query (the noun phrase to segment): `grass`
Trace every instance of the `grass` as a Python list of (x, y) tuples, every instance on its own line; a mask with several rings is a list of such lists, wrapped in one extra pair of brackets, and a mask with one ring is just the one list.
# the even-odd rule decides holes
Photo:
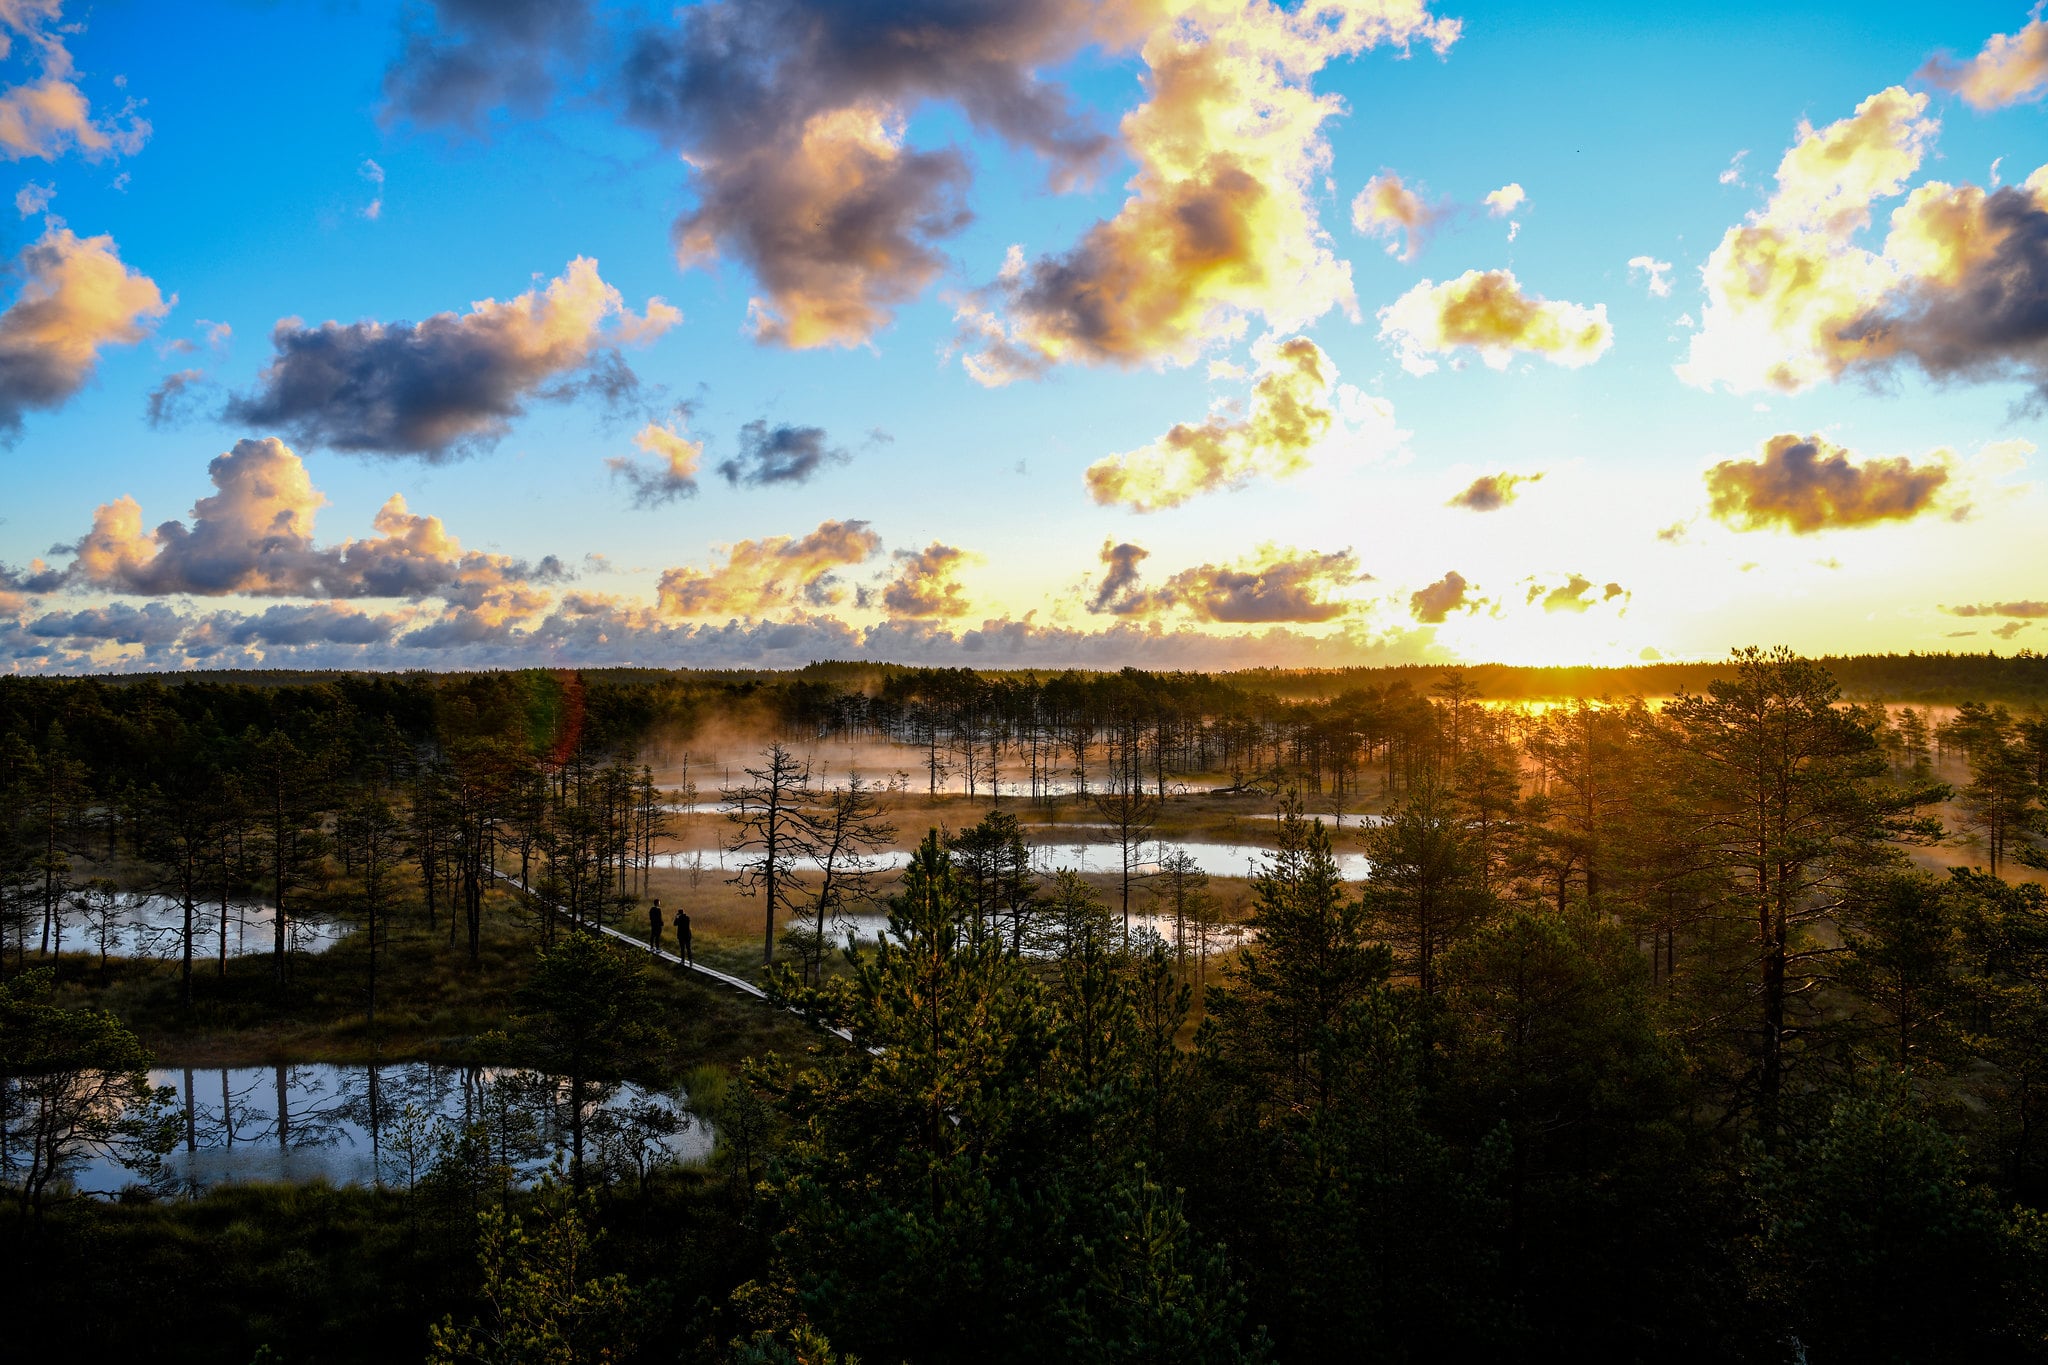
[[(161, 1064), (205, 1066), (319, 1062), (422, 1061), (485, 1063), (502, 1059), (480, 1055), (479, 1038), (506, 1026), (535, 950), (535, 934), (509, 894), (493, 892), (487, 900), (478, 962), (471, 964), (465, 943), (450, 947), (444, 924), (431, 930), (420, 912), (402, 912), (388, 930), (379, 955), (377, 1025), (367, 1021), (369, 965), (367, 936), (358, 930), (321, 954), (294, 954), (287, 983), (278, 985), (269, 955), (229, 958), (224, 977), (212, 959), (195, 964), (194, 1001), (188, 1009), (181, 1000), (178, 962), (114, 959), (103, 976), (95, 955), (67, 953), (54, 961), (65, 1002), (106, 1007), (134, 1028)], [(660, 1022), (677, 1039), (676, 1070), (701, 1060), (735, 1066), (748, 1055), (772, 1049), (800, 1051), (819, 1037), (802, 1022), (757, 1000), (674, 969), (649, 965)]]

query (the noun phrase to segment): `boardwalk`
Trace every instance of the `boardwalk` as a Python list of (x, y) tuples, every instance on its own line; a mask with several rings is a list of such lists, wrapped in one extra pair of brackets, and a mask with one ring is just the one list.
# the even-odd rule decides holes
[[(743, 979), (692, 960), (685, 961), (677, 955), (665, 950), (652, 949), (647, 942), (616, 928), (599, 924), (597, 928), (602, 933), (640, 952), (649, 954), (676, 968), (699, 975), (768, 1003), (772, 1003), (760, 987)], [(551, 902), (546, 901), (510, 873), (493, 868), (494, 875), (565, 918), (567, 913)], [(849, 1031), (805, 1020), (849, 1043), (853, 1040)], [(799, 1011), (789, 1010), (800, 1017), (804, 1017)]]

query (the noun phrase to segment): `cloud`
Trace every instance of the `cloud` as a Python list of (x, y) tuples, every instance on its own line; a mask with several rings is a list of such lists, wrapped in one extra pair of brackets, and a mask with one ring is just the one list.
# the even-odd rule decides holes
[(59, 408), (92, 378), (100, 350), (108, 345), (131, 345), (141, 341), (171, 306), (150, 278), (124, 265), (110, 236), (79, 238), (59, 221), (50, 220), (42, 236), (19, 253), (12, 270), (21, 283), (14, 300), (0, 315), (0, 440), (12, 440), (20, 431), (25, 412)]
[(373, 187), (373, 198), (360, 212), (361, 216), (372, 221), (380, 220), (383, 204), (383, 188), (386, 178), (386, 173), (379, 163), (372, 159), (365, 159), (358, 169), (358, 175)]
[(1330, 431), (1337, 416), (1330, 403), (1337, 372), (1327, 355), (1309, 338), (1264, 339), (1253, 350), (1259, 366), (1245, 415), (1237, 421), (1215, 413), (1200, 424), (1179, 423), (1151, 445), (1099, 460), (1084, 475), (1092, 499), (1100, 505), (1124, 504), (1143, 513), (1179, 505), (1202, 493), (1242, 487), (1256, 477), (1284, 478), (1306, 467), (1310, 450)]
[(676, 667), (793, 667), (817, 659), (850, 659), (966, 666), (1215, 668), (1293, 666), (1415, 660), (1425, 656), (1398, 634), (1381, 637), (1360, 630), (1318, 637), (1280, 628), (1222, 636), (1191, 630), (1161, 631), (1119, 623), (1107, 631), (1087, 632), (1004, 618), (958, 627), (939, 622), (887, 621), (860, 630), (826, 617), (706, 624), (665, 621), (637, 607), (597, 595), (579, 594), (530, 627), (468, 632), (411, 629), (403, 616), (368, 617), (366, 625), (339, 624), (334, 634), (388, 635), (380, 641), (356, 643), (317, 639), (317, 627), (298, 634), (288, 622), (265, 627), (255, 615), (182, 616), (154, 603), (169, 623), (168, 640), (146, 646), (109, 644), (97, 622), (93, 633), (64, 639), (30, 635), (27, 623), (0, 618), (0, 671), (58, 673), (129, 673), (170, 668), (471, 669), (629, 665)]
[(569, 593), (543, 618), (488, 627), (465, 618), (424, 618), (406, 609), (377, 616), (327, 604), (279, 606), (255, 613), (223, 611), (182, 615), (162, 602), (64, 614), (41, 624), (0, 619), (0, 669), (53, 672), (248, 667), (435, 669), (603, 666), (792, 667), (823, 658), (968, 667), (1218, 669), (1322, 667), (1448, 661), (1426, 631), (1376, 630), (1361, 619), (1305, 629), (1282, 624), (1223, 630), (1201, 625), (1167, 626), (1158, 621), (1118, 620), (1100, 629), (1079, 629), (1004, 616), (969, 624), (939, 620), (889, 619), (861, 628), (798, 608), (771, 620), (677, 621), (633, 602), (600, 594)]
[(187, 618), (162, 603), (151, 603), (139, 608), (129, 603), (115, 603), (104, 606), (46, 613), (26, 623), (28, 635), (88, 648), (103, 643), (123, 645), (168, 646), (179, 640), (187, 628)]
[(1141, 574), (1140, 565), (1151, 553), (1131, 542), (1117, 543), (1105, 539), (1098, 558), (1105, 568), (1103, 577), (1086, 605), (1090, 613), (1135, 614), (1143, 611), (1148, 603), (1137, 587)]
[(829, 606), (844, 597), (835, 571), (863, 563), (879, 551), (882, 542), (865, 521), (824, 521), (812, 532), (800, 538), (780, 536), (740, 541), (721, 548), (724, 561), (705, 571), (682, 566), (664, 571), (658, 585), (659, 608), (667, 616), (690, 618), (728, 616), (754, 618), (779, 609)]
[(1855, 462), (1851, 453), (1819, 436), (1780, 434), (1767, 439), (1759, 459), (1720, 461), (1706, 474), (1711, 516), (1739, 530), (1782, 529), (1796, 534), (1906, 520), (1936, 509), (1938, 499), (1953, 477), (1953, 468), (1945, 456), (1917, 466), (1904, 456)]
[(178, 425), (189, 415), (199, 387), (207, 384), (205, 372), (197, 369), (183, 369), (167, 375), (147, 397), (145, 417), (149, 427), (160, 430)]
[(966, 159), (957, 151), (918, 152), (902, 146), (901, 129), (871, 110), (856, 109), (820, 114), (790, 147), (766, 147), (748, 156), (719, 159), (699, 170), (700, 206), (675, 224), (673, 241), (682, 267), (708, 263), (725, 250), (744, 259), (766, 292), (749, 302), (749, 329), (755, 340), (797, 349), (860, 345), (889, 321), (895, 307), (919, 295), (945, 267), (936, 243), (964, 228), (971, 219), (962, 202), (969, 175)]
[(1921, 80), (1959, 94), (1969, 105), (1980, 110), (1991, 110), (2025, 102), (2037, 102), (2048, 89), (2048, 23), (2039, 18), (2039, 6), (2035, 17), (2016, 34), (1994, 34), (1977, 56), (1961, 63), (1943, 53), (1929, 60), (1917, 74)]
[(1742, 149), (1735, 153), (1728, 165), (1718, 176), (1718, 183), (1724, 186), (1738, 186), (1744, 184), (1743, 175), (1743, 163), (1750, 153), (1750, 149)]
[(1333, 597), (1365, 579), (1351, 550), (1326, 553), (1266, 545), (1246, 559), (1220, 565), (1207, 563), (1176, 572), (1157, 590), (1140, 587), (1138, 564), (1149, 553), (1133, 545), (1105, 545), (1099, 556), (1107, 571), (1087, 604), (1090, 613), (1151, 618), (1178, 611), (1198, 621), (1229, 624), (1320, 623), (1343, 617), (1352, 607), (1348, 598)]
[(1646, 286), (1650, 296), (1658, 298), (1668, 297), (1671, 292), (1670, 272), (1673, 268), (1672, 263), (1660, 261), (1649, 255), (1639, 255), (1629, 259), (1627, 263), (1632, 278), (1640, 271), (1646, 278)]
[(28, 182), (17, 191), (14, 202), (19, 214), (24, 218), (32, 217), (45, 211), (56, 194), (54, 185)]
[(95, 119), (89, 99), (75, 82), (75, 65), (63, 39), (82, 30), (83, 24), (62, 22), (61, 0), (10, 0), (0, 4), (0, 59), (9, 55), (16, 39), (23, 44), (36, 73), (32, 79), (0, 90), (0, 154), (13, 161), (33, 158), (52, 162), (74, 149), (91, 161), (137, 153), (152, 131), (150, 125), (136, 114), (132, 99), (116, 117)]
[(971, 607), (955, 577), (971, 557), (961, 549), (935, 541), (920, 551), (898, 550), (894, 556), (901, 568), (882, 593), (882, 604), (893, 618), (955, 618), (966, 614)]
[(1931, 182), (1919, 186), (1893, 214), (1884, 254), (1903, 277), (1894, 289), (1837, 335), (1847, 363), (1876, 367), (1909, 362), (1937, 379), (2023, 379), (2040, 395), (2048, 394), (2048, 167), (2041, 168), (2024, 183), (1986, 193), (1974, 187)]
[(1404, 369), (1419, 376), (1437, 369), (1436, 356), (1472, 346), (1489, 367), (1503, 370), (1518, 352), (1541, 356), (1555, 364), (1575, 368), (1593, 363), (1610, 348), (1613, 339), (1604, 304), (1588, 307), (1524, 294), (1512, 270), (1472, 271), (1440, 285), (1426, 279), (1379, 312), (1380, 336), (1395, 346)]
[(1349, 550), (1329, 553), (1265, 546), (1253, 560), (1220, 566), (1205, 564), (1179, 572), (1169, 579), (1162, 593), (1199, 619), (1222, 623), (1325, 622), (1343, 615), (1350, 609), (1349, 601), (1328, 597), (1362, 579), (1356, 556)]
[(845, 463), (850, 457), (845, 450), (830, 445), (824, 428), (781, 424), (770, 427), (765, 420), (757, 419), (742, 426), (739, 437), (739, 455), (721, 462), (717, 471), (732, 485), (762, 486), (805, 483), (828, 463)]
[(649, 422), (633, 438), (634, 445), (655, 460), (641, 461), (626, 457), (607, 458), (606, 464), (616, 477), (622, 477), (632, 486), (634, 505), (645, 508), (656, 507), (680, 499), (694, 497), (698, 491), (697, 475), (703, 450), (703, 441), (689, 438), (683, 422), (667, 423)]
[(536, 585), (563, 576), (560, 564), (551, 558), (532, 565), (505, 556), (465, 550), (436, 517), (412, 514), (402, 496), (391, 496), (374, 517), (375, 537), (323, 547), (314, 542), (314, 517), (325, 502), (298, 456), (278, 439), (243, 440), (208, 465), (216, 492), (195, 502), (186, 521), (171, 520), (145, 530), (141, 507), (131, 496), (98, 507), (91, 530), (71, 547), (73, 563), (27, 581), (37, 590), (84, 589), (153, 597), (169, 595), (437, 599), (490, 620), (529, 615), (544, 608), (550, 598)]
[(283, 429), (301, 443), (364, 453), (422, 456), (431, 462), (496, 443), (532, 396), (566, 398), (575, 388), (543, 389), (549, 380), (586, 371), (599, 388), (630, 388), (634, 379), (611, 346), (650, 340), (680, 321), (680, 313), (657, 297), (638, 316), (626, 308), (617, 289), (601, 280), (595, 260), (578, 256), (556, 280), (502, 303), (486, 298), (465, 314), (440, 313), (419, 323), (327, 322), (315, 327), (287, 318), (272, 333), (275, 356), (254, 392), (231, 399), (225, 416), (250, 425)]
[(1510, 183), (1487, 194), (1482, 202), (1489, 213), (1496, 217), (1506, 217), (1514, 213), (1527, 202), (1527, 195), (1520, 183)]
[(1853, 116), (1819, 130), (1804, 122), (1777, 170), (1777, 188), (1766, 206), (1726, 233), (1703, 267), (1707, 296), (1702, 323), (1678, 372), (1685, 381), (1705, 388), (1720, 383), (1739, 393), (1769, 388), (1792, 393), (1838, 375), (1860, 348), (1840, 338), (1892, 283), (1883, 260), (1855, 245), (1853, 236), (1868, 224), (1873, 200), (1897, 193), (1918, 166), (1938, 124), (1923, 117), (1927, 97), (1893, 87), (1863, 100)]
[(1594, 597), (1595, 584), (1576, 572), (1564, 583), (1553, 588), (1546, 588), (1540, 584), (1531, 585), (1526, 600), (1532, 604), (1540, 599), (1544, 612), (1551, 613), (1563, 611), (1583, 614), (1593, 606), (1621, 598), (1626, 601), (1630, 595), (1619, 583), (1609, 582), (1598, 590), (1599, 595)]
[(1122, 141), (1137, 167), (1120, 211), (1088, 228), (1071, 250), (1031, 260), (1014, 251), (1001, 276), (958, 310), (966, 369), (978, 381), (992, 386), (1043, 373), (1055, 364), (1193, 364), (1209, 347), (1240, 337), (1253, 316), (1275, 332), (1297, 331), (1334, 308), (1356, 309), (1351, 277), (1320, 225), (1316, 203), (1332, 157), (1322, 125), (1342, 108), (1337, 96), (1315, 94), (1311, 82), (1328, 62), (1389, 43), (1405, 51), (1418, 40), (1442, 53), (1458, 38), (1458, 21), (1434, 18), (1417, 0), (1374, 0), (1350, 5), (1314, 0), (1288, 11), (1268, 0), (1183, 7), (1147, 37), (1141, 48), (1148, 98), (1121, 121)]
[(1405, 261), (1414, 261), (1437, 225), (1456, 210), (1448, 199), (1429, 204), (1395, 172), (1385, 171), (1371, 179), (1351, 203), (1351, 222), (1358, 232), (1387, 240), (1387, 252)]
[(632, 35), (621, 72), (626, 117), (656, 134), (693, 166), (698, 203), (673, 226), (679, 262), (688, 267), (726, 256), (746, 263), (763, 290), (749, 307), (751, 333), (762, 342), (798, 348), (860, 345), (935, 279), (945, 263), (938, 245), (966, 225), (967, 159), (956, 149), (924, 150), (904, 145), (904, 126), (911, 108), (927, 99), (955, 102), (976, 125), (1050, 159), (1060, 180), (1085, 172), (1108, 150), (1109, 141), (1071, 108), (1065, 91), (1036, 74), (1095, 40), (1120, 45), (1132, 37), (1131, 6), (1074, 0), (1016, 0), (1003, 4), (852, 5), (834, 0), (709, 0)]
[(402, 53), (384, 77), (385, 118), (425, 125), (449, 125), (476, 134), (493, 111), (507, 106), (531, 114), (543, 109), (556, 84), (556, 67), (583, 54), (591, 21), (587, 0), (430, 0), (431, 21), (408, 30)]
[(214, 639), (237, 646), (254, 645), (296, 647), (322, 644), (371, 645), (389, 641), (400, 619), (389, 615), (374, 615), (328, 603), (304, 605), (277, 605), (255, 614), (219, 613), (204, 618), (181, 639), (187, 650), (201, 648)]
[(1891, 215), (1881, 251), (1858, 244), (1876, 201), (1901, 194), (1927, 154), (1940, 125), (1925, 115), (1927, 96), (1892, 87), (1863, 101), (1854, 115), (1818, 131), (1804, 124), (1778, 170), (1778, 187), (1767, 205), (1727, 232), (1704, 268), (1708, 304), (1679, 376), (1698, 387), (1795, 393), (1855, 372), (1871, 375), (1906, 364), (1940, 380), (2019, 379), (2048, 395), (2048, 166), (2022, 183), (1992, 190), (1931, 180), (1913, 189)]
[(1948, 614), (1960, 617), (2006, 617), (2024, 619), (2048, 618), (2048, 601), (2028, 600), (1945, 606), (1940, 609)]
[[(1385, 171), (1368, 182), (1351, 204), (1353, 228), (1367, 235), (1387, 239), (1387, 253), (1411, 262), (1421, 253), (1433, 231), (1447, 221), (1473, 213), (1471, 206), (1460, 206), (1447, 197), (1431, 204), (1392, 171)], [(1478, 207), (1494, 218), (1507, 218), (1527, 203), (1527, 195), (1520, 183), (1510, 183), (1484, 195)], [(1510, 222), (1508, 240), (1513, 241), (1519, 235), (1519, 222)]]
[(1499, 474), (1480, 476), (1464, 489), (1450, 499), (1446, 505), (1479, 512), (1495, 511), (1515, 502), (1520, 486), (1540, 481), (1544, 476), (1543, 471), (1526, 476), (1503, 472)]
[[(1527, 203), (1527, 194), (1519, 183), (1510, 183), (1487, 194), (1481, 203), (1493, 217), (1508, 217)], [(1507, 239), (1512, 243), (1519, 235), (1520, 221), (1509, 221)]]
[(1445, 621), (1452, 612), (1468, 608), (1468, 582), (1455, 571), (1449, 571), (1441, 579), (1411, 594), (1409, 604), (1411, 615), (1419, 622), (1426, 624), (1439, 624)]

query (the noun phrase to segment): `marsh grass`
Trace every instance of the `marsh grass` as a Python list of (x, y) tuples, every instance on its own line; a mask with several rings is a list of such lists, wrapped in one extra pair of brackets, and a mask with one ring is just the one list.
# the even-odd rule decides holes
[[(293, 954), (288, 982), (279, 987), (269, 955), (229, 958), (224, 977), (212, 959), (196, 964), (193, 1006), (181, 1003), (177, 961), (129, 960), (115, 962), (103, 979), (95, 956), (69, 953), (55, 960), (62, 991), (71, 1003), (107, 1007), (137, 1031), (160, 1064), (206, 1066), (322, 1062), (418, 1061), (487, 1063), (499, 1061), (480, 1040), (506, 1027), (536, 950), (535, 930), (509, 894), (495, 893), (488, 899), (478, 962), (471, 964), (465, 945), (449, 946), (445, 926), (429, 928), (422, 913), (401, 912), (386, 929), (379, 962), (379, 1009), (374, 1028), (367, 1021), (368, 937), (358, 929), (319, 954)], [(747, 1055), (773, 1049), (800, 1051), (818, 1036), (801, 1022), (760, 1001), (665, 966), (649, 965), (655, 1021), (676, 1039), (677, 1067), (692, 1058), (735, 1065)], [(336, 896), (319, 913), (346, 916), (343, 898)]]

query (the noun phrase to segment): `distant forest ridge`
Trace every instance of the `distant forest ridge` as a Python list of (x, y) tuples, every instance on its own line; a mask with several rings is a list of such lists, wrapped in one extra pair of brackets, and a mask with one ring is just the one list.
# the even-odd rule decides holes
[[(1291, 700), (1316, 700), (1355, 690), (1401, 684), (1425, 693), (1453, 672), (1460, 672), (1481, 699), (1507, 702), (1638, 697), (1658, 698), (1702, 690), (1712, 680), (1732, 676), (1732, 664), (1722, 661), (1663, 661), (1622, 666), (1520, 666), (1492, 663), (1464, 665), (1422, 664), (1338, 668), (1233, 670), (1208, 675), (1241, 689)], [(2022, 650), (2014, 654), (1917, 653), (1818, 657), (1850, 700), (1925, 703), (1995, 702), (2048, 706), (2048, 655)], [(623, 687), (669, 680), (738, 688), (799, 682), (829, 685), (842, 690), (870, 690), (912, 675), (953, 670), (857, 661), (820, 661), (793, 669), (714, 669), (611, 667), (565, 670)], [(149, 679), (263, 687), (293, 686), (366, 674), (356, 670), (198, 670), (108, 674), (101, 680), (115, 684)], [(1068, 673), (1102, 673), (1110, 670), (972, 669), (984, 679), (1041, 679)], [(444, 679), (533, 670), (455, 670), (430, 674)]]

